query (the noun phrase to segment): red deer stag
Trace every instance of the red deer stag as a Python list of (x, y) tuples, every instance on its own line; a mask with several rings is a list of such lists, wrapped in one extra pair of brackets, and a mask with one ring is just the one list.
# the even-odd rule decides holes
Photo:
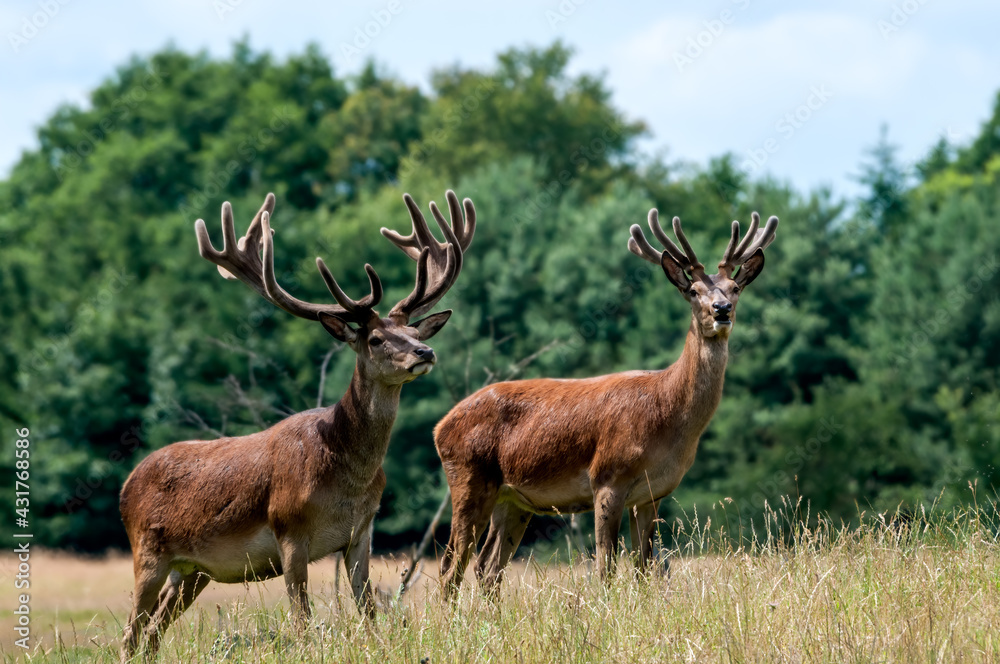
[(475, 570), (485, 591), (494, 592), (503, 570), (518, 547), (532, 514), (565, 514), (595, 510), (597, 569), (604, 579), (611, 572), (623, 509), (629, 510), (631, 540), (643, 566), (650, 560), (655, 519), (660, 500), (674, 491), (694, 460), (698, 442), (720, 402), (728, 353), (728, 344), (740, 291), (756, 278), (765, 264), (763, 250), (772, 242), (779, 219), (772, 217), (758, 233), (760, 217), (754, 212), (747, 236), (740, 241), (739, 222), (733, 221), (731, 239), (715, 275), (707, 275), (683, 233), (679, 218), (673, 218), (673, 229), (684, 251), (666, 237), (654, 208), (649, 214), (649, 228), (666, 249), (658, 252), (648, 243), (639, 225), (631, 226), (630, 251), (662, 268), (667, 278), (691, 304), (692, 318), (683, 353), (675, 363), (662, 371), (632, 371), (585, 379), (534, 379), (493, 384), (474, 393), (455, 406), (435, 428), (435, 441), (452, 493), (453, 519), (449, 541), (440, 568), (446, 597), (452, 596), (462, 581), (464, 570), (480, 536), (490, 524)]
[(319, 321), (332, 336), (348, 345), (357, 355), (355, 371), (346, 393), (336, 405), (295, 414), (259, 434), (175, 443), (152, 453), (137, 466), (122, 488), (120, 508), (133, 552), (135, 583), (132, 612), (124, 632), (122, 660), (135, 654), (144, 631), (148, 638), (147, 654), (155, 654), (164, 629), (191, 604), (211, 580), (231, 584), (283, 575), (294, 612), (301, 623), (308, 618), (307, 564), (335, 552), (342, 552), (355, 597), (362, 614), (371, 616), (375, 609), (369, 581), (369, 529), (386, 481), (382, 468), (403, 385), (430, 371), (437, 358), (425, 342), (443, 327), (452, 311), (444, 311), (410, 322), (433, 308), (455, 282), (475, 230), (476, 212), (469, 198), (461, 205), (453, 192), (447, 192), (451, 226), (432, 202), (430, 208), (447, 241), (437, 241), (410, 195), (404, 195), (414, 232), (405, 237), (383, 228), (382, 233), (417, 263), (415, 288), (382, 319), (375, 310), (384, 291), (373, 267), (365, 265), (371, 292), (358, 301), (346, 296), (321, 258), (315, 262), (336, 304), (314, 304), (294, 298), (276, 282), (270, 221), (276, 199), (270, 193), (243, 238), (237, 242), (230, 203), (222, 204), (223, 251), (214, 249), (202, 219), (195, 224), (200, 254), (229, 279), (239, 279), (276, 306), (297, 317)]

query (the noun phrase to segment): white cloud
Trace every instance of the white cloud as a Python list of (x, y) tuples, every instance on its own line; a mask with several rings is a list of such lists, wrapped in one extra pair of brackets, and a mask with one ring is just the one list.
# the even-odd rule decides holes
[[(906, 159), (922, 154), (938, 136), (949, 131), (968, 138), (989, 111), (1000, 80), (1000, 49), (994, 33), (1000, 12), (995, 0), (926, 4), (897, 32), (884, 39), (876, 22), (890, 16), (896, 0), (847, 0), (812, 10), (793, 2), (760, 3), (734, 0), (692, 10), (651, 0), (639, 0), (626, 7), (589, 0), (553, 30), (544, 12), (558, 8), (560, 0), (517, 0), (501, 7), (447, 0), (419, 3), (401, 0), (402, 11), (364, 52), (411, 83), (426, 83), (430, 70), (460, 62), (466, 66), (491, 66), (495, 53), (511, 46), (545, 45), (560, 37), (577, 49), (571, 71), (606, 72), (616, 103), (629, 117), (646, 120), (656, 133), (647, 148), (669, 147), (671, 156), (701, 161), (728, 150), (744, 156), (777, 134), (777, 123), (807, 99), (813, 86), (825, 85), (835, 96), (789, 137), (763, 167), (804, 187), (823, 182), (845, 183), (883, 121), (891, 125), (891, 138), (903, 144)], [(285, 56), (316, 40), (341, 74), (357, 68), (345, 67), (339, 46), (389, 1), (377, 0), (347, 4), (289, 0), (277, 4), (256, 0), (111, 0), (95, 5), (68, 0), (55, 18), (18, 54), (5, 43), (0, 50), (0, 97), (6, 101), (0, 126), (0, 173), (8, 169), (22, 149), (35, 144), (33, 127), (43, 122), (61, 101), (85, 102), (85, 94), (134, 53), (151, 54), (171, 41), (189, 53), (206, 47), (215, 55), (228, 56), (233, 41), (249, 33), (251, 46)], [(680, 72), (673, 56), (706, 29), (704, 21), (719, 20), (723, 7), (731, 11), (734, 19), (709, 41), (703, 52)], [(20, 0), (0, 5), (0, 27), (4, 36), (34, 10), (38, 0)], [(218, 16), (216, 3), (228, 3), (234, 10)]]
[[(793, 11), (762, 18), (754, 15), (754, 6), (742, 11), (731, 5), (731, 20), (724, 22), (722, 15), (667, 17), (644, 28), (613, 48), (611, 73), (618, 103), (650, 121), (656, 135), (655, 144), (668, 144), (676, 157), (700, 160), (732, 150), (743, 159), (770, 139), (777, 140), (777, 151), (769, 155), (763, 168), (803, 186), (813, 186), (825, 182), (845, 182), (845, 175), (855, 171), (864, 147), (875, 141), (879, 124), (887, 121), (893, 129), (902, 128), (906, 138), (921, 137), (914, 150), (922, 153), (945, 127), (940, 125), (940, 118), (967, 114), (968, 108), (956, 113), (955, 105), (971, 93), (970, 80), (976, 80), (975, 90), (990, 90), (1000, 84), (995, 74), (986, 75), (989, 64), (979, 48), (932, 41), (933, 19), (929, 10), (887, 39), (879, 32), (877, 20), (889, 11), (876, 6), (867, 12)], [(834, 95), (789, 136), (781, 120), (798, 109), (819, 85)], [(976, 111), (980, 116), (988, 110), (980, 107)]]

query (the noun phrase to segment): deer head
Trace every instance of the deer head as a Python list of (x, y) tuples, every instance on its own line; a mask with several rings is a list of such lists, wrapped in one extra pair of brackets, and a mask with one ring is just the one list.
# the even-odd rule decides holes
[(740, 292), (758, 276), (764, 265), (764, 249), (774, 240), (778, 217), (771, 216), (763, 229), (758, 229), (761, 217), (753, 211), (749, 230), (741, 242), (739, 222), (734, 220), (731, 227), (731, 237), (716, 274), (707, 275), (703, 264), (699, 262), (682, 229), (679, 217), (673, 217), (672, 224), (674, 233), (684, 250), (679, 249), (663, 230), (658, 221), (658, 211), (654, 208), (649, 211), (648, 222), (651, 232), (664, 247), (664, 252), (656, 251), (646, 239), (640, 226), (636, 224), (630, 228), (631, 236), (628, 243), (630, 251), (650, 262), (661, 266), (668, 279), (691, 304), (694, 324), (704, 337), (727, 339), (732, 329)]
[(227, 201), (222, 207), (223, 250), (218, 252), (212, 244), (203, 220), (197, 219), (195, 226), (201, 256), (215, 264), (224, 278), (241, 280), (274, 305), (295, 316), (320, 322), (331, 335), (351, 347), (358, 356), (358, 369), (362, 374), (389, 385), (403, 384), (429, 372), (437, 361), (434, 351), (424, 343), (442, 328), (453, 312), (448, 310), (411, 322), (411, 318), (425, 314), (446, 294), (460, 273), (463, 253), (471, 243), (477, 218), (471, 200), (465, 199), (461, 207), (456, 195), (450, 190), (446, 193), (451, 219), (450, 225), (432, 201), (430, 209), (445, 237), (445, 242), (439, 242), (430, 230), (424, 217), (409, 194), (402, 196), (411, 216), (413, 232), (405, 237), (383, 227), (382, 234), (416, 261), (416, 283), (411, 293), (392, 308), (387, 317), (382, 318), (375, 309), (383, 295), (382, 283), (371, 265), (365, 264), (371, 291), (359, 300), (352, 299), (343, 291), (322, 259), (316, 258), (317, 267), (336, 304), (316, 304), (297, 299), (285, 291), (276, 280), (273, 261), (273, 232), (269, 225), (275, 203), (274, 195), (269, 193), (244, 236), (236, 241), (232, 209)]

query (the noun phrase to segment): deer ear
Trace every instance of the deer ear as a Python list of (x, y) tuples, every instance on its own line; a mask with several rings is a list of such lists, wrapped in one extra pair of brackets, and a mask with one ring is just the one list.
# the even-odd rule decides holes
[(691, 287), (692, 283), (685, 273), (681, 265), (670, 255), (668, 251), (663, 251), (660, 260), (661, 266), (669, 281), (683, 293), (687, 293)]
[(740, 268), (734, 279), (740, 288), (744, 288), (752, 282), (759, 275), (763, 268), (765, 263), (764, 253), (762, 249), (758, 249)]
[(324, 312), (320, 312), (318, 317), (324, 328), (335, 338), (342, 342), (350, 344), (357, 340), (358, 336), (356, 331), (344, 320), (336, 316)]
[(418, 330), (418, 338), (422, 341), (429, 339), (442, 329), (453, 313), (452, 310), (447, 310), (428, 316), (410, 325)]

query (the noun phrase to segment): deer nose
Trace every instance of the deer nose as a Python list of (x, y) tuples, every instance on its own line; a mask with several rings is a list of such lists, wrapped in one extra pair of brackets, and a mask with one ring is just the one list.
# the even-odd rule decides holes
[(413, 352), (417, 357), (424, 361), (432, 362), (435, 361), (435, 355), (433, 349), (427, 347), (422, 348), (418, 348)]
[(720, 302), (714, 302), (712, 306), (718, 313), (723, 314), (729, 314), (732, 310), (732, 303), (725, 301)]

